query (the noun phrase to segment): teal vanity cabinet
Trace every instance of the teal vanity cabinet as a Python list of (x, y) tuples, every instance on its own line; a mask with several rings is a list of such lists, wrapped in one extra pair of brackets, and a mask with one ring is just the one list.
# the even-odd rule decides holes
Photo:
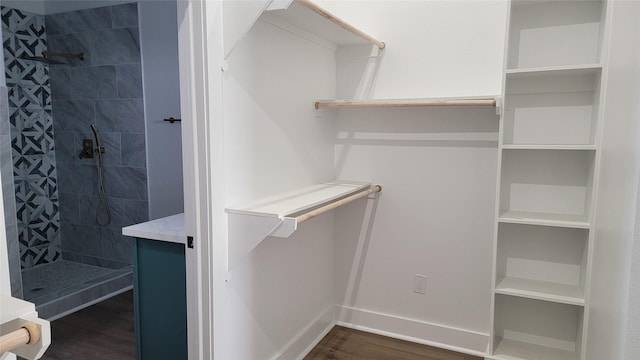
[(135, 238), (133, 246), (134, 274), (134, 310), (137, 360), (187, 359), (187, 322), (185, 248), (184, 221), (183, 213), (123, 228), (123, 234)]

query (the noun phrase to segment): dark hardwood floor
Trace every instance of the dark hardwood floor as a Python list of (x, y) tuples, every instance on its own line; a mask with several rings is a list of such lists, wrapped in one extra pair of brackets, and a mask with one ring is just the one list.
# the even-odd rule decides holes
[[(122, 294), (60, 319), (52, 322), (52, 343), (42, 359), (49, 360), (135, 360), (135, 341), (133, 313), (133, 295), (131, 290)], [(338, 326), (335, 326), (329, 333), (305, 358), (305, 360), (482, 360), (482, 358), (386, 337)]]
[(458, 353), (428, 346), (382, 336), (338, 326), (336, 326), (329, 333), (305, 358), (305, 360), (482, 360), (482, 358)]
[(133, 295), (132, 290), (119, 295), (57, 320), (51, 322), (52, 336), (52, 342), (42, 359), (50, 360), (135, 360), (135, 342), (133, 308)]

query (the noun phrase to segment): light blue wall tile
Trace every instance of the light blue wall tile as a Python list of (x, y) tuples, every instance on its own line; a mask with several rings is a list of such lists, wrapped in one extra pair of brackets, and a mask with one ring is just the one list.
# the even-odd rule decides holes
[(91, 65), (91, 39), (88, 33), (71, 33), (73, 34), (59, 35), (47, 35), (47, 50), (51, 52), (75, 54), (83, 53), (83, 58), (73, 58), (55, 57), (54, 59), (64, 63), (60, 65), (53, 64), (49, 67), (87, 66)]
[[(20, 248), (18, 238), (18, 229), (16, 223), (6, 226), (7, 245), (10, 279), (12, 296), (22, 298), (22, 282), (21, 273), (20, 252)], [(15, 211), (14, 216), (15, 218)]]
[(0, 135), (0, 176), (2, 177), (3, 201), (5, 217), (5, 224), (9, 225), (16, 224), (16, 213), (14, 179), (13, 175), (14, 175), (11, 147), (11, 138), (7, 135)]
[(121, 134), (119, 133), (100, 132), (99, 135), (101, 143), (101, 146), (105, 148), (105, 152), (103, 154), (103, 161), (104, 165), (122, 165), (122, 151)]
[(111, 99), (117, 97), (116, 74), (115, 66), (93, 66), (91, 67), (79, 67), (69, 71), (70, 77), (71, 98), (75, 99)]
[(53, 102), (53, 116), (54, 132), (63, 131), (85, 132), (90, 131), (90, 125), (94, 123), (96, 119), (95, 117), (94, 104), (92, 101), (84, 100), (73, 100), (69, 101), (65, 100), (57, 100)]
[(55, 146), (56, 144), (55, 152), (57, 164), (64, 163), (75, 163), (79, 161), (78, 157), (81, 151), (82, 147), (81, 143), (76, 142), (75, 137), (76, 133), (72, 132), (64, 131), (55, 131)]
[(149, 214), (148, 205), (148, 201), (134, 200), (127, 200), (124, 200), (125, 222), (124, 226), (132, 225), (148, 221), (148, 212)]
[(95, 165), (79, 165), (75, 164), (61, 163), (58, 167), (59, 192), (74, 193), (80, 195), (96, 195), (98, 189), (97, 182), (98, 178), (97, 173), (97, 169)]
[(121, 99), (119, 100), (100, 100), (96, 101), (96, 117), (98, 125), (102, 131), (109, 132), (134, 133), (142, 134), (145, 132), (144, 117), (144, 109), (142, 99)]
[[(109, 224), (105, 225), (98, 225), (96, 221), (96, 214), (99, 202), (97, 196), (79, 196), (80, 220), (80, 224), (103, 228), (107, 227), (110, 228), (121, 229), (124, 225), (125, 221), (124, 208), (124, 199), (111, 197), (108, 197), (108, 203), (111, 215), (111, 220)], [(102, 202), (100, 202), (99, 215), (100, 224), (106, 224), (107, 220), (106, 211)]]
[(106, 179), (105, 180), (109, 187), (109, 193), (111, 196), (128, 199), (141, 200), (147, 200), (148, 194), (147, 195), (146, 169), (144, 168), (118, 167), (112, 166), (105, 166)]
[(116, 66), (117, 76), (118, 98), (143, 98), (141, 64), (127, 64), (125, 65), (120, 65)]
[(133, 2), (128, 4), (118, 5), (112, 7), (112, 22), (113, 28), (134, 27), (138, 27), (138, 20), (137, 3)]
[[(7, 88), (3, 86), (0, 86), (0, 136), (5, 135), (10, 135), (9, 115), (8, 96), (7, 92)], [(1, 73), (0, 76), (4, 76)]]
[(58, 192), (59, 207), (60, 221), (63, 222), (78, 224), (80, 223), (80, 213), (79, 208), (78, 195), (75, 193)]
[(108, 259), (125, 262), (132, 263), (132, 242), (131, 238), (126, 237), (121, 234), (121, 229), (102, 228), (102, 242), (104, 246), (102, 256)]
[(94, 256), (100, 256), (103, 251), (101, 230), (97, 227), (73, 224), (63, 222), (61, 227), (62, 231), (62, 250), (63, 252), (67, 251)]
[(54, 35), (58, 34), (77, 33), (91, 30), (108, 29), (112, 27), (111, 7), (102, 7), (98, 8), (54, 14), (45, 16), (45, 23), (47, 34)]
[(122, 134), (122, 163), (124, 166), (137, 167), (146, 167), (146, 159), (145, 134)]
[(126, 28), (124, 29), (119, 29), (98, 31), (90, 33), (92, 46), (91, 51), (91, 60), (93, 65), (113, 64), (140, 63), (140, 57), (139, 36), (137, 28)]
[(50, 71), (51, 93), (52, 99), (71, 99), (71, 82), (69, 72), (74, 70), (63, 67), (50, 67)]
[(85, 264), (111, 269), (121, 269), (130, 265), (132, 263), (127, 263), (119, 261), (111, 260), (100, 257), (91, 256), (87, 255), (70, 252), (63, 252), (63, 259), (68, 261), (79, 262)]

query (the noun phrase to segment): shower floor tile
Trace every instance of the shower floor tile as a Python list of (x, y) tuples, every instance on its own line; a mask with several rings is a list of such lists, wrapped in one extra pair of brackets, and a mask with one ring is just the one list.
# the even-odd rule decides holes
[(80, 309), (131, 288), (132, 282), (132, 265), (117, 269), (106, 268), (63, 260), (55, 262), (22, 271), (22, 275), (24, 294), (24, 299), (35, 304), (40, 316), (49, 319), (57, 318)]

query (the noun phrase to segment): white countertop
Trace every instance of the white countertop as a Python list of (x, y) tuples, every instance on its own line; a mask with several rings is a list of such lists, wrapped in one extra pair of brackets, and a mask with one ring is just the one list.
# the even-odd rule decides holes
[(184, 228), (184, 213), (178, 214), (122, 228), (122, 234), (126, 236), (156, 240), (184, 244), (186, 243), (186, 237)]

